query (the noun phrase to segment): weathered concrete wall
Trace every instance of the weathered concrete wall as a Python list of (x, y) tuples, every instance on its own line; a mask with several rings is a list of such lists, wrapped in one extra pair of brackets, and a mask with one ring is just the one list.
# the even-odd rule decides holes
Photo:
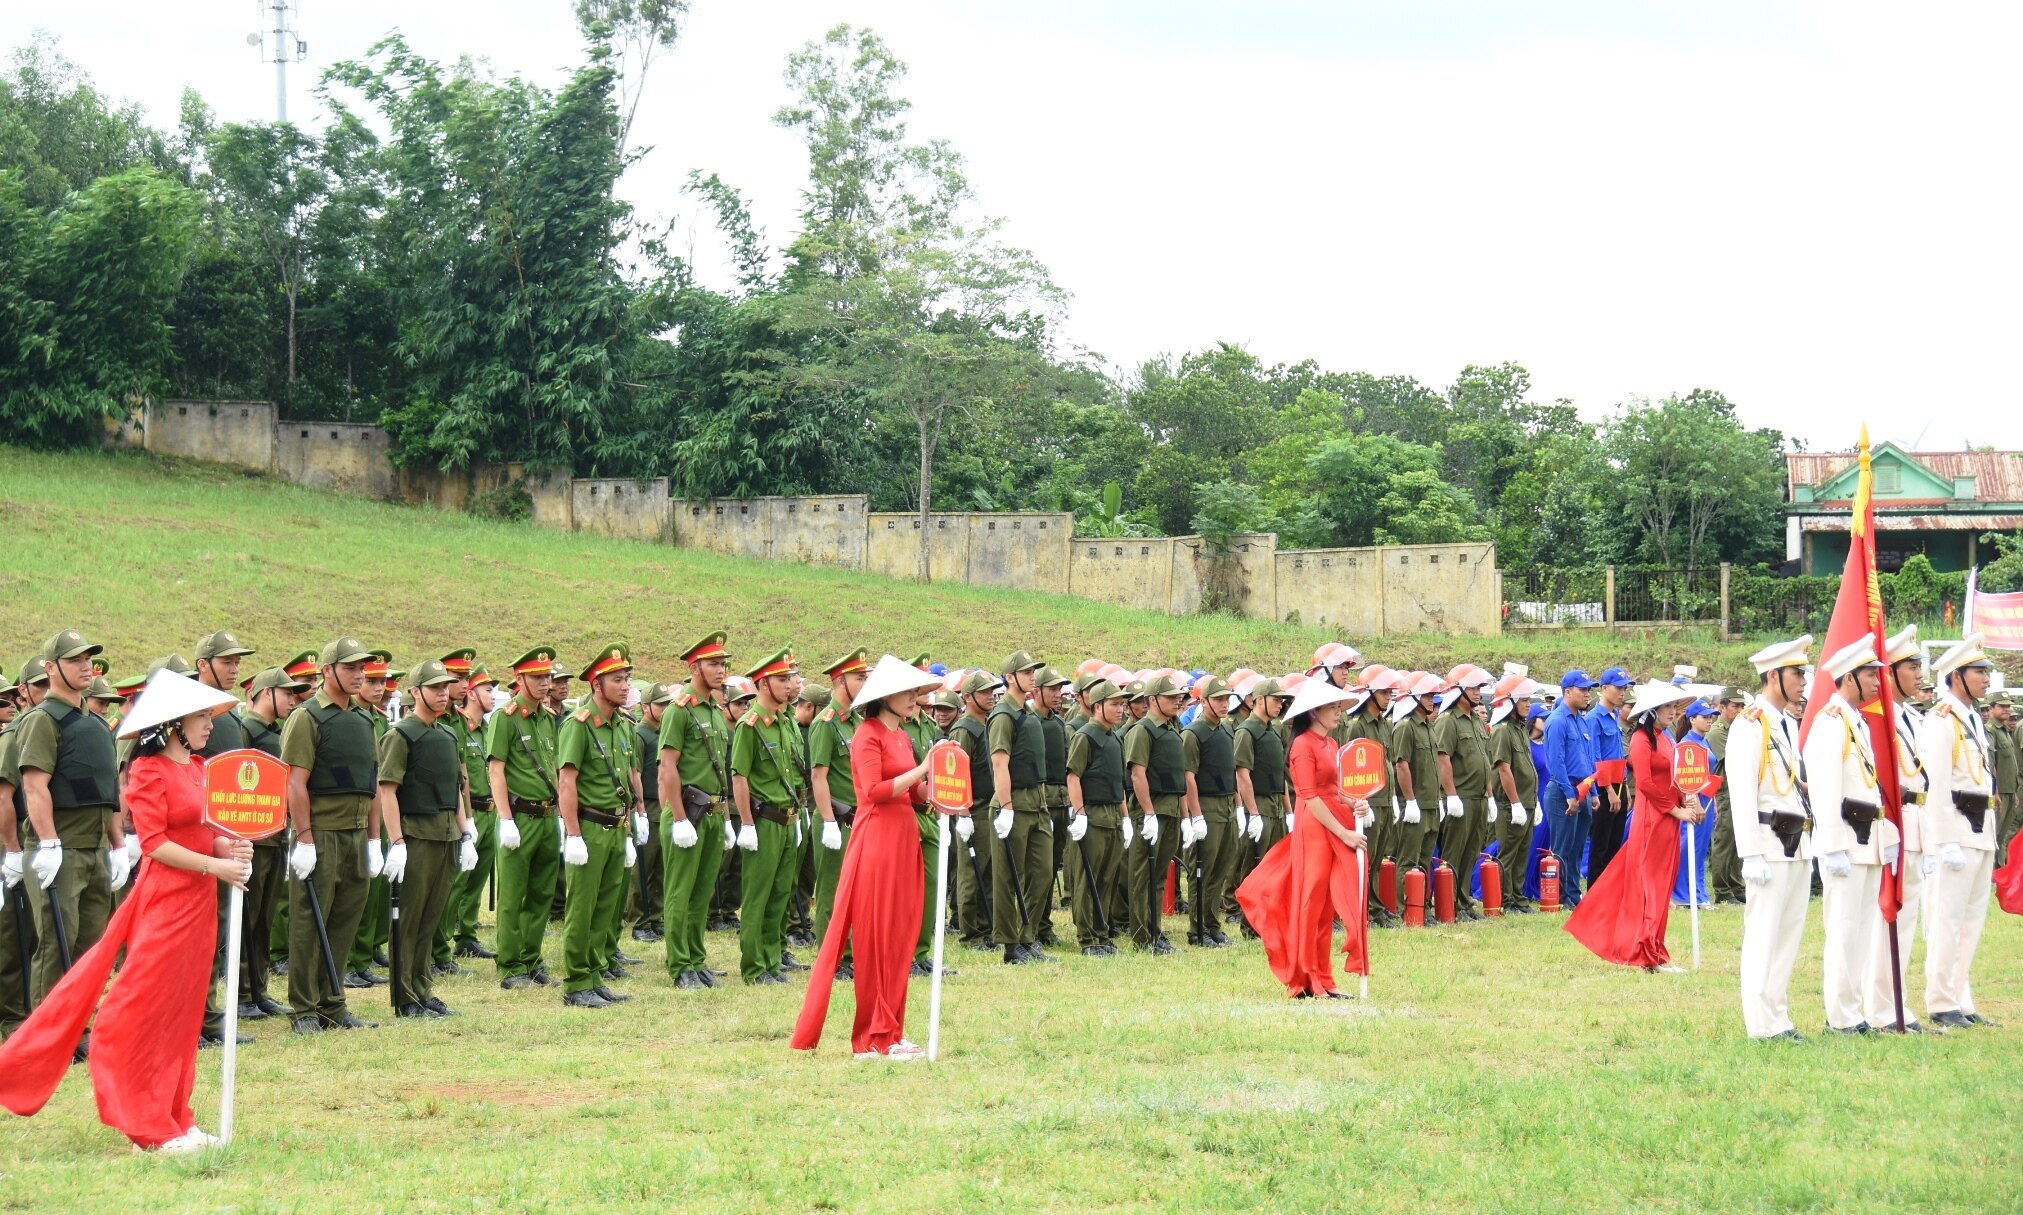
[[(1063, 593), (1068, 585), (1073, 522), (1072, 513), (1033, 512), (1015, 513), (963, 513), (933, 513), (928, 520), (929, 575), (932, 580)], [(918, 573), (920, 519), (914, 512), (876, 512), (870, 516), (869, 543), (863, 568), (890, 577), (911, 579)]]
[(1145, 610), (1164, 611), (1172, 600), (1175, 540), (1163, 538), (1079, 538), (1074, 541), (1070, 563), (1069, 592), (1079, 597)]
[(1273, 618), (1276, 536), (1268, 533), (1233, 536), (1229, 553), (1219, 562), (1213, 557), (1207, 544), (1198, 536), (1173, 537), (1173, 586), (1165, 610), (1172, 614), (1188, 614), (1210, 607), (1240, 615)]
[(551, 470), (527, 475), (526, 480), (531, 500), (532, 520), (538, 525), (567, 531), (574, 530), (574, 503), (571, 479), (566, 472)]
[(1452, 634), (1495, 634), (1501, 627), (1493, 544), (1474, 544), (1400, 546), (1380, 550), (1382, 557), (1385, 635), (1395, 635), (1423, 630)]
[(620, 479), (579, 479), (571, 481), (573, 529), (613, 538), (665, 544), (671, 539), (671, 514), (668, 478), (646, 480)]
[(1273, 618), (1280, 620), (1294, 619), (1306, 625), (1328, 625), (1354, 636), (1378, 636), (1384, 632), (1383, 578), (1379, 555), (1383, 550), (1372, 548), (1279, 551), (1276, 555), (1276, 597)]
[(525, 477), (524, 466), (517, 462), (499, 465), (485, 465), (459, 469), (403, 468), (396, 470), (396, 493), (399, 501), (410, 506), (428, 506), (451, 511), (467, 511), (478, 497), (498, 490)]
[[(875, 512), (870, 515), (865, 570), (893, 578), (914, 579), (918, 573), (920, 522), (917, 512)], [(964, 582), (969, 565), (970, 530), (963, 515), (932, 514), (928, 522), (929, 578), (934, 581)]]
[(385, 500), (397, 499), (396, 479), (388, 456), (390, 443), (383, 429), (371, 424), (324, 422), (287, 422), (279, 426), (273, 468), (281, 476), (296, 483)]
[(672, 507), (674, 536), (679, 544), (729, 555), (782, 559), (863, 569), (867, 544), (868, 499), (861, 495), (826, 495), (802, 497), (772, 497), (675, 502)]
[(270, 402), (214, 402), (173, 400), (147, 403), (143, 413), (144, 445), (150, 452), (223, 464), (265, 472), (276, 470), (276, 409)]

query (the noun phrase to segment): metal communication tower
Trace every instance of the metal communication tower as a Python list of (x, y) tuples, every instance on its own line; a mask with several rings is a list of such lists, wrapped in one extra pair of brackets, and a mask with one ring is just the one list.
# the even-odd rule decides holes
[(286, 69), (290, 62), (304, 62), (307, 55), (307, 44), (292, 23), (300, 14), (300, 0), (255, 0), (264, 16), (271, 16), (272, 26), (266, 33), (254, 32), (247, 36), (247, 44), (260, 48), (263, 63), (272, 62), (276, 69), (276, 88), (277, 122), (287, 122), (287, 94)]

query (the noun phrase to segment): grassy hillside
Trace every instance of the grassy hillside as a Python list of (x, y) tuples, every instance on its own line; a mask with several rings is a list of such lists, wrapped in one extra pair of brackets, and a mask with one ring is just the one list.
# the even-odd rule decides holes
[(1748, 646), (1718, 644), (1706, 632), (1671, 635), (1536, 634), (1481, 639), (1345, 637), (1326, 630), (1215, 616), (1177, 618), (1057, 596), (946, 585), (925, 586), (828, 569), (733, 558), (368, 502), (214, 468), (135, 455), (44, 455), (0, 447), (0, 522), (8, 539), (0, 584), (9, 608), (0, 627), (0, 653), (10, 669), (60, 627), (77, 626), (104, 646), (123, 674), (168, 651), (187, 651), (204, 633), (229, 626), (269, 662), (347, 632), (393, 651), (403, 663), (470, 643), (495, 667), (540, 642), (552, 642), (571, 663), (604, 641), (626, 640), (647, 677), (679, 674), (676, 657), (697, 635), (726, 627), (737, 655), (754, 658), (785, 644), (811, 664), (858, 645), (907, 655), (924, 648), (950, 664), (993, 665), (1012, 648), (1069, 663), (1094, 654), (1130, 666), (1302, 668), (1320, 641), (1349, 640), (1379, 662), (1444, 670), (1464, 658), (1492, 666), (1516, 658), (1546, 676), (1568, 666), (1622, 663), (1641, 673), (1669, 673), (1672, 662), (1696, 661), (1707, 678), (1742, 678)]

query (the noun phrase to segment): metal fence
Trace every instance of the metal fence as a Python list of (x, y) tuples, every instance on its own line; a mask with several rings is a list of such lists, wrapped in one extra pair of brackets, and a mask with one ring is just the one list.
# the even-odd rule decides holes
[(1722, 614), (1722, 567), (1619, 566), (1615, 567), (1613, 619), (1620, 623), (1676, 623), (1720, 621)]
[(1587, 567), (1529, 567), (1502, 571), (1504, 621), (1508, 628), (1611, 627), (1620, 624), (1712, 624), (1728, 628), (1727, 597), (1729, 568), (1725, 566), (1681, 567), (1624, 565)]

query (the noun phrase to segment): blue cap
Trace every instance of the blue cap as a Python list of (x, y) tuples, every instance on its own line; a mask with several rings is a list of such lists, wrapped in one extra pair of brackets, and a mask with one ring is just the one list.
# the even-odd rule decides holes
[(1682, 674), (1675, 674), (1670, 681), (1672, 686), (1681, 687), (1686, 687), (1689, 681), (1686, 676)]
[(1549, 717), (1550, 711), (1544, 703), (1535, 701), (1531, 704), (1527, 714), (1527, 720), (1534, 720)]
[(940, 663), (930, 664), (929, 673), (939, 676), (946, 676), (947, 672), (946, 664)]
[(1634, 680), (1626, 674), (1622, 668), (1613, 666), (1604, 670), (1600, 678), (1600, 684), (1604, 686), (1621, 687), (1630, 687), (1634, 685)]
[(1688, 717), (1703, 717), (1716, 715), (1716, 709), (1703, 699), (1697, 699), (1687, 706), (1684, 714)]
[(1563, 690), (1578, 689), (1589, 689), (1597, 686), (1596, 681), (1583, 670), (1575, 669), (1567, 672), (1562, 676), (1560, 685)]
[(1196, 668), (1190, 671), (1190, 679), (1196, 681), (1201, 679), (1208, 673), (1203, 669)]

